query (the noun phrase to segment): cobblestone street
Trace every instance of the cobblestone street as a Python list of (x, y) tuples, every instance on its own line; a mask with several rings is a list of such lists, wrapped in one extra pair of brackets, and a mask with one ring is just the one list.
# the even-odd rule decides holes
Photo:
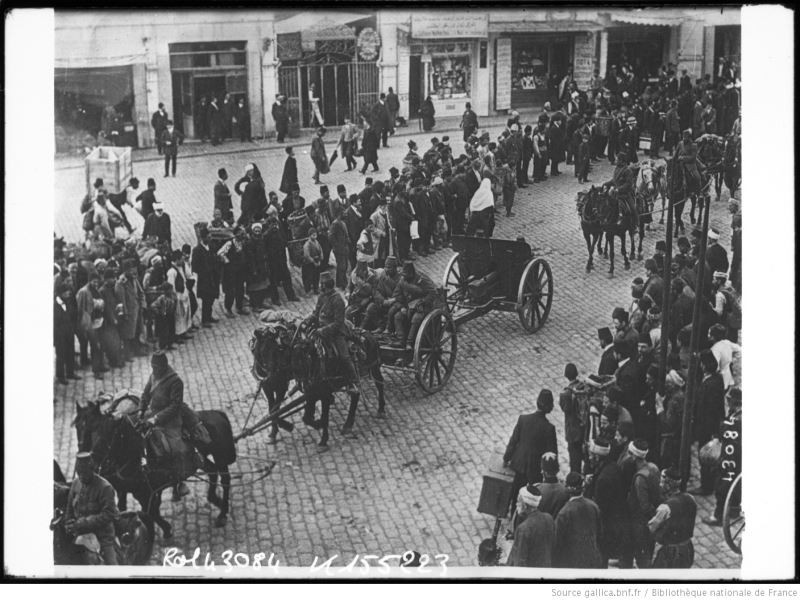
[[(348, 408), (342, 398), (332, 408), (330, 450), (321, 454), (317, 449), (318, 433), (299, 422), (293, 433), (281, 433), (277, 446), (268, 446), (266, 431), (239, 442), (231, 498), (231, 516), (225, 528), (213, 528), (216, 509), (205, 501), (205, 483), (190, 483), (192, 494), (180, 504), (172, 504), (165, 493), (161, 512), (174, 525), (174, 540), (165, 545), (158, 530), (154, 560), (160, 563), (164, 546), (175, 546), (189, 553), (197, 546), (218, 556), (226, 549), (241, 553), (273, 552), (283, 565), (310, 565), (315, 557), (398, 554), (410, 548), (426, 554), (448, 554), (448, 566), (475, 566), (479, 541), (491, 535), (494, 519), (476, 512), (483, 472), (493, 454), (502, 453), (520, 413), (533, 411), (538, 390), (549, 387), (556, 395), (564, 387), (563, 365), (573, 361), (583, 375), (595, 372), (600, 358), (595, 328), (611, 325), (612, 308), (630, 304), (630, 281), (644, 274), (643, 261), (634, 260), (627, 272), (618, 253), (615, 278), (607, 277), (608, 260), (595, 259), (595, 272), (585, 274), (586, 250), (575, 205), (576, 193), (585, 187), (574, 178), (572, 166), (561, 165), (563, 174), (517, 192), (514, 217), (497, 216), (496, 238), (511, 239), (522, 236), (551, 264), (555, 285), (552, 309), (546, 324), (536, 334), (526, 335), (514, 313), (492, 313), (461, 326), (455, 371), (445, 391), (424, 397), (411, 375), (386, 371), (387, 419), (377, 419), (375, 387), (366, 383), (352, 439), (338, 434)], [(256, 384), (250, 372), (252, 356), (247, 345), (257, 321), (254, 315), (226, 319), (219, 303), (215, 308), (216, 326), (198, 331), (190, 342), (169, 353), (171, 363), (185, 383), (185, 401), (195, 409), (223, 409), (238, 433), (244, 424)], [(143, 190), (149, 176), (157, 181), (156, 195), (172, 218), (173, 247), (196, 242), (193, 223), (210, 219), (217, 168), (227, 168), (231, 190), (248, 162), (255, 162), (263, 173), (268, 191), (278, 189), (285, 157), (281, 148), (179, 159), (177, 178), (164, 178), (160, 160), (144, 160), (133, 164)], [(142, 389), (149, 374), (149, 359), (139, 358), (96, 382), (87, 371), (81, 381), (54, 386), (54, 441), (56, 457), (68, 475), (72, 473), (77, 443), (72, 421), (76, 402), (92, 398), (101, 390)], [(56, 170), (56, 234), (74, 242), (82, 237), (79, 203), (87, 190), (83, 167)], [(729, 551), (720, 528), (709, 527), (700, 520), (714, 512), (714, 497), (697, 497), (699, 507), (695, 533), (695, 568), (739, 568), (741, 558)], [(302, 195), (309, 201), (319, 198), (308, 153), (309, 144), (295, 146)], [(390, 166), (400, 166), (410, 137), (396, 136), (380, 153), (378, 178), (387, 179)], [(361, 191), (365, 177), (356, 172), (345, 173), (341, 158), (323, 179), (334, 195), (337, 183), (345, 183), (349, 193)], [(720, 202), (712, 202), (710, 224), (721, 233), (720, 243), (730, 249), (730, 225), (725, 188)], [(439, 283), (452, 250), (446, 249), (418, 261), (418, 268)], [(557, 427), (562, 477), (568, 470), (562, 411), (557, 407), (549, 417)], [(645, 259), (653, 254), (654, 243), (665, 235), (657, 217), (645, 240)], [(594, 165), (590, 183), (602, 183), (611, 177), (613, 167), (605, 160)], [(316, 298), (301, 295), (301, 302), (282, 307), (307, 314)], [(456, 155), (461, 154), (461, 134), (457, 131), (434, 131), (429, 136), (449, 134)], [(274, 471), (261, 481), (249, 473), (274, 460)], [(129, 217), (140, 234), (143, 219), (129, 208)], [(416, 135), (421, 154), (429, 147), (428, 136)], [(293, 269), (296, 290), (302, 290), (299, 270)], [(266, 413), (266, 402), (258, 401), (256, 416)], [(698, 482), (696, 452), (692, 489)], [(328, 134), (327, 151), (333, 152), (332, 132)], [(487, 127), (494, 140), (501, 128)], [(234, 194), (235, 213), (239, 215), (239, 198)]]

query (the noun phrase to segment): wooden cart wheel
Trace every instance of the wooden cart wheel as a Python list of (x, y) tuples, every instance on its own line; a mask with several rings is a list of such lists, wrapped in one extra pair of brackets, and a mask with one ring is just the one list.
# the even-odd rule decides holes
[(547, 319), (551, 307), (553, 295), (553, 279), (551, 269), (547, 261), (541, 258), (536, 258), (529, 263), (524, 270), (520, 280), (517, 303), (517, 310), (520, 322), (525, 330), (530, 333), (537, 331)]
[(457, 354), (457, 334), (455, 324), (451, 316), (447, 311), (440, 309), (435, 309), (423, 319), (416, 337), (414, 349), (414, 366), (417, 381), (426, 394), (431, 394), (439, 391), (445, 386), (453, 371)]
[(442, 286), (445, 290), (446, 294), (445, 302), (451, 315), (455, 312), (457, 303), (466, 299), (467, 290), (465, 281), (460, 272), (459, 261), (460, 253), (457, 253), (449, 259), (442, 281)]
[(736, 553), (742, 555), (741, 542), (743, 533), (745, 526), (745, 517), (741, 509), (741, 495), (739, 498), (739, 503), (737, 507), (732, 507), (732, 500), (736, 490), (740, 496), (742, 485), (741, 480), (742, 474), (739, 474), (732, 483), (726, 496), (723, 513), (722, 525), (724, 537), (729, 547)]

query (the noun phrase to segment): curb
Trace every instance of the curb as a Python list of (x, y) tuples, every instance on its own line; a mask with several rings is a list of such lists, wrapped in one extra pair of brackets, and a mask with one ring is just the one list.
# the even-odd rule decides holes
[[(203, 157), (220, 156), (238, 153), (248, 153), (269, 150), (281, 149), (287, 146), (300, 146), (294, 141), (303, 140), (302, 135), (296, 138), (289, 138), (286, 143), (278, 143), (274, 141), (265, 142), (262, 146), (260, 142), (253, 142), (259, 146), (251, 148), (241, 148), (221, 149), (210, 152), (191, 152), (179, 154), (179, 158), (183, 159)], [(403, 131), (410, 128), (399, 128), (390, 139), (405, 138), (416, 136), (436, 136), (461, 131), (460, 127), (454, 126), (441, 129), (436, 129), (426, 132), (420, 130), (410, 131)], [(494, 116), (486, 117), (480, 129), (506, 124), (507, 116)], [(163, 162), (163, 156), (134, 158), (133, 163)], [(72, 165), (54, 166), (55, 171), (65, 171), (75, 169), (84, 169), (84, 163)], [(535, 116), (533, 112), (529, 113), (519, 113), (523, 123), (526, 117)], [(308, 133), (309, 137), (313, 133), (312, 129), (302, 129), (301, 133)], [(338, 140), (338, 135), (336, 138), (324, 139), (325, 143)], [(193, 146), (202, 144), (197, 142), (188, 142)], [(303, 146), (309, 142), (302, 141)]]

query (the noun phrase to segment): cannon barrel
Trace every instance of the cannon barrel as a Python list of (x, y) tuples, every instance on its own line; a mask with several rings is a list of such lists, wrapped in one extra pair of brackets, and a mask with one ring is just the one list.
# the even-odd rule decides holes
[(274, 421), (281, 428), (288, 431), (294, 430), (294, 425), (285, 420), (304, 409), (306, 398), (303, 393), (299, 396), (286, 404), (271, 412), (260, 420), (248, 428), (243, 429), (242, 432), (234, 437), (234, 441), (240, 440), (272, 426)]

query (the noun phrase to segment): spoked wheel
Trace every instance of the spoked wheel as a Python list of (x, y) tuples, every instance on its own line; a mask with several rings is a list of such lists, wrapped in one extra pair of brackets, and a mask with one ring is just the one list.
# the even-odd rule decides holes
[(451, 375), (454, 368), (457, 352), (457, 334), (455, 324), (449, 313), (441, 309), (435, 309), (424, 318), (417, 335), (414, 348), (414, 366), (417, 382), (428, 395), (439, 391), (445, 386)]
[(520, 282), (517, 303), (517, 310), (520, 322), (525, 330), (530, 333), (536, 332), (547, 319), (551, 307), (553, 295), (553, 279), (551, 269), (547, 261), (541, 258), (537, 258), (530, 262), (523, 272)]
[[(734, 552), (741, 555), (741, 542), (745, 526), (745, 516), (741, 509), (742, 475), (740, 473), (732, 483), (726, 496), (723, 513), (723, 533), (727, 544)], [(735, 505), (734, 500), (738, 501)]]
[(446, 296), (445, 302), (451, 315), (455, 312), (457, 303), (466, 299), (467, 290), (466, 279), (461, 276), (459, 262), (460, 252), (452, 256), (447, 265), (442, 282), (442, 286), (445, 290)]

